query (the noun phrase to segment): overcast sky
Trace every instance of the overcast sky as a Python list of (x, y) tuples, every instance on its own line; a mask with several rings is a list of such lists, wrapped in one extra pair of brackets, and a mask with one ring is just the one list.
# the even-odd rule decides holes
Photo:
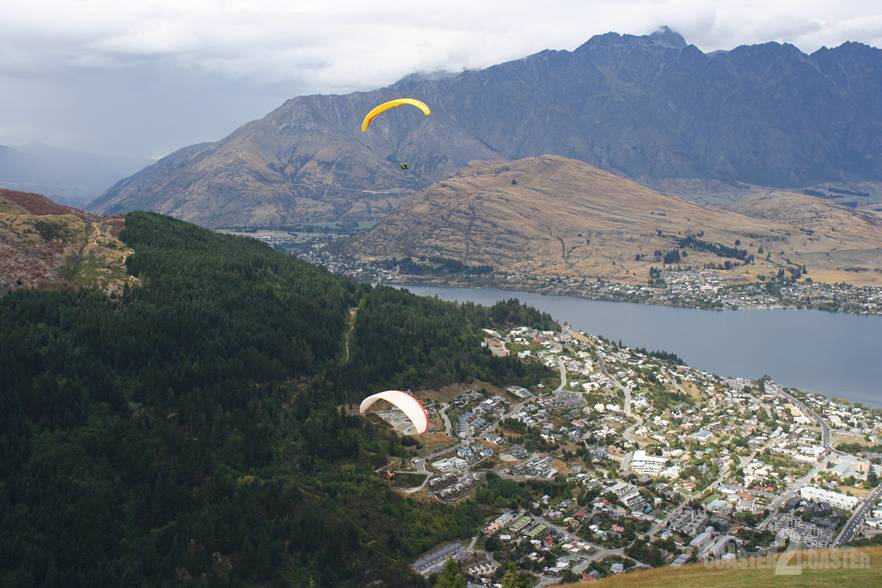
[(852, 40), (882, 47), (882, 2), (878, 0), (764, 0), (760, 1), (668, 0), (449, 0), (432, 3), (373, 0), (0, 0), (0, 144), (43, 143), (95, 152), (157, 157), (190, 143), (219, 139), (244, 122), (262, 116), (287, 98), (306, 93), (336, 93), (379, 87), (414, 71), (453, 70), (482, 67), (545, 49), (573, 49), (592, 35), (609, 31), (643, 34), (667, 24), (705, 51), (770, 40), (789, 42), (808, 52)]

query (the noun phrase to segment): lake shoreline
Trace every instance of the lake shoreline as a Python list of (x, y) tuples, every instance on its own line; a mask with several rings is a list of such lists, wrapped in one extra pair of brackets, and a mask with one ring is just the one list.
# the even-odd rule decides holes
[[(398, 274), (394, 280), (381, 282), (385, 284), (404, 287), (411, 286), (469, 288), (509, 290), (551, 296), (567, 296), (596, 301), (630, 303), (664, 307), (722, 311), (729, 310), (816, 310), (833, 314), (848, 314), (860, 316), (882, 316), (882, 308), (869, 311), (863, 310), (859, 311), (849, 308), (831, 307), (825, 304), (731, 304), (718, 304), (698, 302), (691, 299), (683, 301), (671, 300), (660, 301), (655, 299), (638, 296), (614, 295), (606, 291), (601, 294), (570, 286), (560, 286), (543, 283), (525, 283), (505, 279), (501, 280), (494, 276), (435, 276), (425, 277)], [(622, 288), (647, 289), (642, 285), (609, 282), (611, 286)]]
[(490, 305), (499, 300), (514, 298), (549, 313), (558, 321), (590, 334), (622, 341), (625, 345), (675, 353), (691, 366), (723, 376), (757, 378), (767, 375), (782, 385), (831, 398), (840, 398), (882, 408), (882, 364), (875, 357), (878, 344), (882, 339), (882, 317), (806, 309), (750, 307), (738, 310), (759, 310), (763, 312), (745, 313), (730, 309), (717, 312), (691, 308), (544, 294), (510, 289), (394, 284), (420, 295), (436, 295), (441, 299)]
[[(527, 287), (519, 288), (515, 285), (478, 285), (474, 284), (440, 281), (395, 281), (378, 284), (391, 287), (407, 289), (414, 287), (463, 289), (492, 290), (508, 291), (519, 294), (534, 294), (544, 296), (569, 297), (598, 302), (629, 304), (662, 308), (699, 310), (713, 312), (758, 311), (775, 310), (786, 311), (814, 310), (836, 314), (841, 311), (836, 311), (805, 307), (757, 305), (719, 308), (713, 307), (704, 307), (693, 305), (666, 304), (655, 302), (644, 302), (620, 298), (606, 298), (583, 295), (576, 293), (541, 290)], [(877, 316), (873, 314), (842, 313), (860, 316)]]

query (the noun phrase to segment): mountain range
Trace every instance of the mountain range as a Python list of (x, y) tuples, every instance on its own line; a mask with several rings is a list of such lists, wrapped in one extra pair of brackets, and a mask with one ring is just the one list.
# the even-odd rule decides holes
[[(767, 43), (705, 53), (667, 27), (647, 36), (608, 34), (596, 36), (572, 51), (548, 50), (496, 66), (454, 74), (412, 75), (380, 90), (339, 95), (315, 95), (292, 98), (260, 120), (249, 122), (221, 141), (187, 146), (117, 184), (90, 205), (98, 211), (112, 213), (136, 209), (155, 210), (208, 226), (286, 225), (346, 220), (371, 221), (387, 215), (410, 193), (449, 176), (471, 160), (507, 160), (547, 154), (563, 155), (675, 193), (678, 185), (698, 182), (698, 192), (754, 186), (803, 187), (826, 182), (880, 182), (882, 170), (882, 50), (852, 42), (806, 54), (790, 44)], [(401, 96), (413, 96), (431, 104), (431, 118), (408, 108), (387, 113), (363, 136), (358, 128), (362, 115), (379, 102)], [(410, 169), (400, 170), (400, 161), (408, 161)]]

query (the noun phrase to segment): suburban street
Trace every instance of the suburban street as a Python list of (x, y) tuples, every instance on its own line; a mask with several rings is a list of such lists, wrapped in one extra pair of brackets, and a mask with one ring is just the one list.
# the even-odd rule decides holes
[(619, 382), (614, 376), (610, 375), (606, 367), (604, 359), (601, 355), (596, 353), (595, 356), (597, 359), (602, 373), (607, 376), (622, 393), (624, 398), (623, 409), (626, 416), (635, 418), (637, 422), (624, 430), (623, 437), (627, 442), (636, 443), (636, 438), (634, 435), (634, 430), (643, 423), (642, 417), (634, 415), (631, 408), (632, 397), (630, 389)]
[(441, 404), (439, 412), (443, 422), (444, 426), (444, 430), (447, 435), (453, 437), (453, 432), (451, 423), (447, 414), (447, 410), (449, 407), (448, 403)]
[(832, 446), (832, 433), (829, 424), (819, 415), (815, 411), (808, 407), (801, 401), (785, 391), (779, 385), (770, 385), (775, 393), (786, 398), (800, 409), (805, 414), (809, 415), (817, 422), (822, 434), (822, 445), (829, 451), (835, 451)]
[(596, 354), (601, 370), (615, 385), (624, 395), (624, 404), (623, 409), (627, 417), (632, 417), (631, 404), (631, 393), (629, 389), (621, 384), (618, 380), (609, 374), (606, 367), (604, 359), (600, 354)]
[[(595, 373), (595, 380), (608, 389), (611, 403), (618, 399), (623, 407), (610, 418), (612, 427), (619, 431), (626, 442), (620, 463), (620, 471), (629, 470), (629, 461), (638, 442), (637, 430), (645, 426), (647, 440), (654, 429), (651, 413), (633, 406), (632, 391), (624, 382), (626, 377), (633, 379), (633, 358), (620, 356), (603, 341), (595, 341), (573, 331), (569, 331), (576, 340), (590, 341), (593, 355), (581, 354), (576, 360), (577, 352), (567, 348), (544, 355), (544, 363), (559, 370), (559, 384), (550, 392), (546, 386), (544, 395), (562, 393), (573, 380), (581, 383), (584, 372), (576, 365), (585, 366)], [(788, 418), (791, 414), (783, 405), (792, 404), (807, 418), (802, 422), (824, 446), (809, 471), (784, 487), (778, 495), (768, 492), (760, 492), (768, 501), (769, 515), (756, 526), (764, 530), (790, 499), (840, 456), (832, 447), (832, 426), (814, 410), (773, 382), (768, 382), (763, 404), (770, 413), (777, 411), (780, 418)], [(418, 486), (403, 491), (410, 494), (426, 490), (429, 478), (436, 474), (428, 467), (434, 460), (449, 456), (459, 448), (472, 444), (474, 436), (488, 430), (497, 430), (505, 418), (519, 418), (536, 410), (534, 397), (508, 405), (506, 410), (496, 412), (491, 422), (485, 423), (467, 439), (457, 439), (453, 416), (448, 415), (452, 402), (441, 403), (435, 406), (446, 433), (452, 437), (451, 445), (426, 450), (428, 454), (413, 460), (413, 472), (424, 476), (423, 482)], [(723, 484), (732, 484), (733, 472), (754, 462), (770, 448), (783, 444), (779, 434), (770, 438), (744, 455), (731, 454), (729, 460), (719, 462), (717, 474), (710, 483), (696, 490), (679, 490), (683, 502), (668, 507), (664, 513), (656, 513), (660, 520), (653, 519), (645, 534), (651, 542), (693, 501), (714, 492)], [(574, 552), (568, 568), (577, 575), (596, 567), (597, 562), (611, 556), (625, 557), (624, 548), (608, 548), (582, 537), (569, 526), (553, 522), (544, 516), (530, 515), (533, 525), (543, 525), (553, 532), (557, 542), (578, 542), (591, 547), (589, 552)], [(859, 533), (867, 514), (877, 502), (882, 492), (881, 487), (873, 491), (852, 515), (836, 539), (834, 546), (844, 545)], [(710, 557), (738, 534), (713, 535), (711, 543), (703, 543), (698, 551), (699, 558)], [(522, 483), (533, 478), (530, 473), (514, 473), (498, 467), (497, 476)], [(539, 585), (546, 586), (559, 583), (561, 576), (551, 572), (539, 573)], [(466, 552), (480, 554), (478, 534), (468, 542)], [(593, 446), (583, 437), (580, 442), (588, 449)], [(684, 393), (682, 386), (672, 384), (671, 389)], [(637, 562), (638, 568), (646, 565), (641, 562)], [(778, 398), (770, 401), (768, 394)], [(730, 434), (737, 429), (729, 427)], [(794, 438), (791, 443), (800, 442)]]
[(816, 463), (812, 469), (802, 477), (795, 480), (788, 485), (785, 491), (779, 494), (768, 506), (769, 514), (757, 527), (764, 530), (771, 520), (777, 513), (781, 506), (794, 497), (800, 488), (809, 484), (817, 474), (826, 469), (830, 458), (827, 456), (820, 462)]
[[(532, 515), (536, 521), (545, 525), (553, 530), (568, 541), (578, 541), (589, 544), (592, 549), (590, 556), (573, 568), (574, 573), (579, 574), (590, 566), (593, 562), (601, 560), (611, 555), (615, 555), (623, 557), (629, 557), (624, 554), (624, 548), (619, 548), (611, 549), (599, 546), (574, 534), (564, 527), (556, 524), (541, 516)], [(550, 585), (560, 583), (560, 577), (542, 575), (541, 586)], [(634, 559), (638, 567), (649, 567), (644, 563)]]
[(867, 514), (873, 507), (879, 499), (882, 494), (882, 485), (879, 485), (868, 495), (860, 506), (855, 511), (834, 541), (833, 546), (838, 547), (848, 543), (853, 537), (863, 523)]
[[(427, 463), (437, 458), (454, 451), (463, 445), (464, 441), (460, 441), (451, 446), (444, 447), (429, 454), (412, 460), (416, 471), (395, 470), (396, 474), (418, 473), (426, 476), (422, 483), (418, 486), (403, 490), (409, 495), (418, 492), (424, 488), (432, 474), (427, 468)], [(444, 403), (440, 405), (439, 412), (444, 424), (445, 433), (454, 438), (454, 432), (447, 413), (450, 404)], [(501, 417), (486, 427), (490, 430), (497, 428), (502, 420), (518, 412), (525, 402), (515, 404)], [(567, 371), (563, 360), (558, 359), (558, 365), (560, 372), (560, 384), (556, 391), (562, 390), (567, 385)], [(374, 471), (378, 472), (384, 471), (388, 466), (382, 466)]]

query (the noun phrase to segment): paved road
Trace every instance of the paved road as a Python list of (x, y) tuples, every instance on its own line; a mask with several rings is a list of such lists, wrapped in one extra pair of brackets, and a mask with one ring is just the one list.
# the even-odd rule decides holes
[[(616, 386), (623, 392), (624, 398), (624, 411), (627, 416), (632, 416), (631, 407), (631, 390), (625, 387), (615, 378), (610, 375), (607, 370), (604, 359), (599, 353), (595, 352), (595, 356), (597, 359), (602, 372), (613, 381)], [(591, 344), (591, 340), (581, 333), (568, 327), (564, 331), (575, 339)]]
[(417, 487), (408, 488), (404, 490), (405, 493), (410, 494), (416, 493), (424, 488), (428, 482), (431, 476), (431, 472), (428, 471), (426, 467), (426, 459), (417, 459), (413, 461), (416, 466), (417, 473), (425, 475), (423, 482)]
[[(703, 490), (699, 493), (688, 496), (684, 496), (681, 504), (673, 509), (661, 522), (655, 522), (647, 534), (652, 538), (666, 527), (669, 521), (689, 505), (690, 501), (697, 496), (701, 496), (709, 489), (714, 489), (721, 484), (724, 479), (728, 476), (730, 470), (724, 467), (720, 472), (717, 478), (713, 481)], [(749, 456), (740, 457), (739, 463), (741, 467), (753, 460), (758, 451), (756, 451)]]
[(773, 393), (786, 399), (800, 409), (803, 413), (812, 417), (816, 422), (821, 431), (822, 444), (827, 452), (823, 460), (815, 465), (808, 473), (793, 482), (768, 505), (769, 515), (758, 525), (758, 529), (765, 529), (783, 504), (795, 496), (800, 488), (809, 484), (816, 475), (826, 469), (831, 455), (841, 453), (832, 448), (832, 432), (828, 422), (801, 401), (785, 391), (779, 386), (775, 384), (767, 384)]
[[(614, 376), (610, 375), (606, 367), (604, 359), (600, 354), (596, 353), (595, 354), (602, 372), (614, 383), (616, 387), (622, 391), (624, 398), (624, 411), (627, 417), (631, 417), (636, 419), (636, 423), (628, 427), (623, 432), (623, 438), (630, 443), (637, 443), (634, 432), (637, 427), (643, 424), (643, 417), (633, 414), (631, 407), (632, 398), (630, 389), (621, 384)], [(627, 465), (623, 463), (622, 468), (626, 469)]]
[[(604, 558), (611, 555), (617, 555), (625, 557), (624, 548), (618, 548), (612, 549), (603, 547), (582, 538), (571, 532), (565, 527), (559, 525), (541, 516), (531, 515), (534, 520), (543, 524), (552, 529), (569, 541), (579, 541), (587, 544), (591, 546), (592, 550), (591, 554), (577, 567), (581, 567), (580, 571), (574, 568), (577, 573), (587, 568), (590, 563)], [(642, 561), (634, 560), (640, 566), (647, 566)]]
[(825, 470), (830, 458), (828, 455), (823, 460), (815, 465), (808, 473), (789, 484), (785, 491), (778, 495), (768, 506), (769, 514), (758, 526), (759, 529), (765, 529), (782, 505), (795, 496), (800, 488), (809, 484), (814, 477), (820, 472)]
[(442, 419), (444, 425), (445, 433), (450, 436), (453, 437), (452, 425), (447, 414), (447, 410), (449, 407), (449, 403), (444, 403), (440, 405), (439, 413)]
[(627, 428), (623, 432), (623, 438), (627, 441), (633, 443), (637, 443), (636, 438), (634, 434), (634, 430), (643, 422), (641, 421), (634, 424)]
[(777, 385), (771, 383), (772, 390), (777, 394), (784, 397), (799, 408), (805, 414), (809, 415), (817, 422), (822, 434), (822, 444), (828, 451), (840, 453), (832, 448), (832, 433), (831, 428), (825, 420), (812, 409)]
[[(456, 442), (453, 446), (444, 447), (429, 454), (412, 460), (418, 470), (414, 472), (395, 472), (399, 473), (415, 473), (426, 474), (426, 478), (420, 486), (406, 489), (405, 493), (415, 493), (423, 489), (432, 473), (427, 469), (426, 464), (443, 455), (454, 452), (463, 445), (472, 443), (471, 439)], [(523, 401), (512, 405), (510, 409), (499, 418), (484, 429), (492, 430), (499, 426), (500, 422), (505, 418), (517, 413), (527, 401)], [(445, 432), (452, 437), (452, 427), (446, 412), (450, 405), (444, 402), (439, 409), (445, 428)], [(560, 385), (557, 390), (563, 389), (567, 382), (567, 374), (566, 367), (562, 359), (558, 359), (558, 364), (560, 371)], [(376, 472), (384, 470), (387, 466), (381, 466)]]
[(684, 499), (680, 505), (672, 509), (664, 519), (660, 522), (655, 522), (650, 528), (648, 535), (652, 538), (662, 530), (666, 528), (667, 524), (688, 505), (688, 500)]
[(557, 358), (557, 362), (560, 372), (560, 385), (555, 389), (554, 393), (560, 392), (566, 387), (567, 383), (567, 371), (565, 363), (562, 358)]
[(624, 411), (627, 417), (633, 417), (631, 407), (631, 393), (630, 389), (624, 386), (615, 378), (608, 373), (604, 359), (599, 353), (595, 353), (597, 358), (602, 372), (621, 390), (624, 396)]
[(882, 485), (879, 485), (866, 497), (864, 501), (856, 510), (833, 542), (833, 547), (839, 547), (851, 541), (864, 522), (867, 514), (877, 502), (882, 494)]

